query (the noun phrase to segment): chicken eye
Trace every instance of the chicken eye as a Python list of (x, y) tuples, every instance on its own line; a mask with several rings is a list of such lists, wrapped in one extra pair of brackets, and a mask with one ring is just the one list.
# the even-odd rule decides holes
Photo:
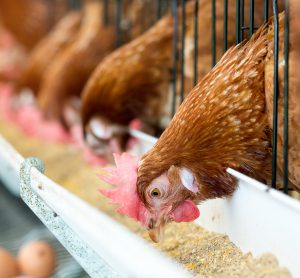
[(160, 197), (161, 196), (161, 192), (158, 188), (154, 188), (151, 192), (151, 196), (154, 197)]

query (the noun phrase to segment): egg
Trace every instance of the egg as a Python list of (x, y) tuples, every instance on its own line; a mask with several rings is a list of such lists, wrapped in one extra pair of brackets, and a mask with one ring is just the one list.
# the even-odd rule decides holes
[(10, 278), (18, 275), (19, 273), (18, 265), (17, 261), (9, 252), (2, 248), (0, 248), (0, 278)]
[(32, 277), (37, 278), (45, 278), (50, 277), (53, 273), (55, 269), (56, 263), (56, 258), (55, 253), (51, 246), (45, 242), (41, 241), (34, 241), (36, 242), (31, 242), (23, 246), (20, 250), (18, 254), (18, 261), (22, 274)]

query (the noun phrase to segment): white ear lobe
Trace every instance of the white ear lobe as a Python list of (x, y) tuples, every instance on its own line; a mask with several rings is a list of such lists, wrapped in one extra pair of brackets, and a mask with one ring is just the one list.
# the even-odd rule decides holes
[(182, 183), (186, 188), (194, 193), (196, 193), (198, 190), (198, 188), (196, 184), (195, 183), (195, 179), (192, 172), (190, 171), (186, 168), (181, 168), (180, 171), (180, 178)]

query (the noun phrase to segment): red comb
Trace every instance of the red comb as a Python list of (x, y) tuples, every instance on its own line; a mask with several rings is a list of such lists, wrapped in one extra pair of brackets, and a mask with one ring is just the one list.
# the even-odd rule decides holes
[(119, 206), (117, 210), (120, 214), (124, 214), (145, 225), (147, 210), (139, 198), (136, 190), (137, 174), (138, 162), (138, 158), (126, 153), (121, 154), (123, 155), (114, 154), (116, 166), (115, 168), (106, 168), (102, 169), (107, 173), (105, 174), (97, 174), (101, 179), (110, 184), (115, 186), (115, 188), (109, 190), (105, 189), (101, 189), (100, 192), (105, 196), (111, 199), (111, 203)]
[(107, 164), (107, 160), (104, 158), (94, 154), (85, 144), (82, 134), (82, 127), (78, 125), (71, 126), (70, 134), (64, 130), (62, 126), (58, 122), (45, 120), (36, 106), (24, 106), (17, 110), (12, 109), (13, 98), (14, 94), (12, 85), (8, 83), (0, 83), (0, 116), (4, 117), (4, 119), (16, 125), (27, 135), (50, 142), (75, 143), (76, 145), (82, 152), (86, 161), (91, 165), (96, 166), (103, 166)]
[(11, 101), (13, 93), (13, 86), (7, 83), (0, 83), (0, 111), (2, 118), (3, 116), (5, 120), (12, 120), (14, 117), (13, 112), (11, 108)]
[(71, 137), (69, 133), (65, 130), (59, 122), (55, 121), (50, 121), (45, 119), (38, 108), (34, 106), (24, 106), (17, 111), (16, 118), (16, 122), (27, 135), (50, 142), (58, 142), (67, 143), (71, 141)]
[[(119, 206), (117, 210), (120, 214), (124, 214), (140, 222), (146, 227), (147, 216), (148, 217), (150, 213), (143, 204), (138, 195), (136, 189), (137, 178), (138, 158), (125, 153), (121, 155), (114, 154), (116, 164), (116, 168), (104, 168), (105, 174), (97, 174), (101, 179), (110, 184), (116, 186), (112, 189), (101, 189), (100, 192), (105, 196), (111, 199), (111, 203)], [(199, 217), (200, 213), (198, 208), (194, 202), (190, 200), (185, 200), (171, 213), (171, 219), (176, 222), (189, 222), (194, 220)]]
[(56, 121), (49, 121), (45, 119), (40, 111), (36, 106), (32, 105), (25, 106), (21, 107), (16, 110), (12, 109), (13, 97), (13, 89), (11, 85), (5, 84), (0, 84), (0, 111), (4, 118), (9, 121), (16, 124), (24, 133), (30, 136), (43, 140), (50, 142), (61, 142), (65, 143), (72, 142), (72, 139), (69, 133), (66, 131), (64, 129), (60, 123)]

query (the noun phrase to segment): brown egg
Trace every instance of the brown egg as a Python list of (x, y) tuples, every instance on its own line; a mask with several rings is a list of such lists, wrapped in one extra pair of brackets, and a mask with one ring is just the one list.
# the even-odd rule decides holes
[(55, 269), (56, 263), (56, 259), (54, 250), (46, 242), (40, 241), (34, 241), (36, 242), (31, 242), (23, 246), (20, 250), (18, 254), (18, 260), (21, 272), (26, 275), (31, 277), (38, 278), (45, 278), (50, 277), (53, 273)]
[(18, 275), (19, 273), (19, 271), (17, 261), (9, 252), (2, 248), (0, 248), (0, 278), (10, 278)]

